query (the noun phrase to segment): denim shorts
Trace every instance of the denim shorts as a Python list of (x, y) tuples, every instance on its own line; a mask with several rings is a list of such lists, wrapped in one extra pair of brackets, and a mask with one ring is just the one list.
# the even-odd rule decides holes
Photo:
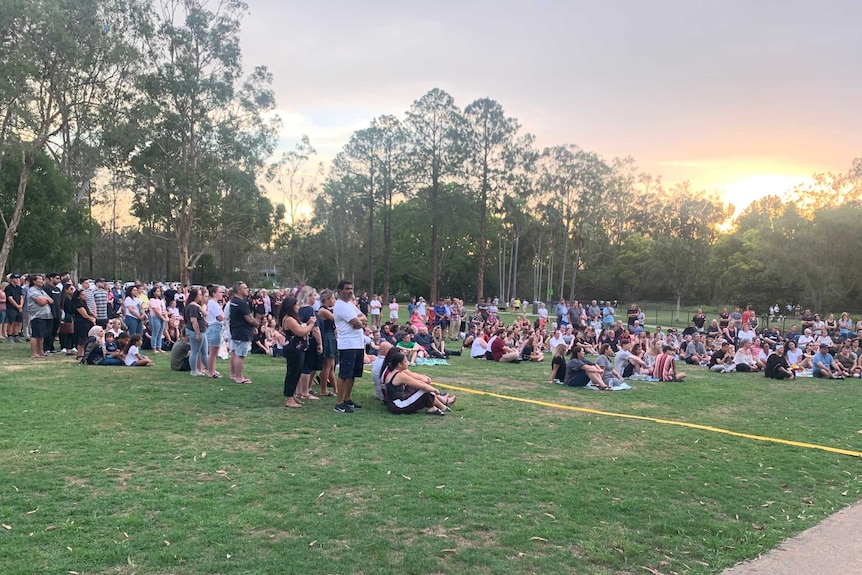
[(0, 312), (0, 324), (6, 323), (7, 310), (3, 310), (1, 311)]
[(234, 349), (234, 353), (239, 357), (246, 357), (249, 353), (251, 349), (251, 341), (244, 341), (232, 340)]
[(221, 343), (222, 325), (220, 324), (213, 324), (207, 328), (206, 332), (206, 336), (207, 342), (208, 347), (219, 347)]

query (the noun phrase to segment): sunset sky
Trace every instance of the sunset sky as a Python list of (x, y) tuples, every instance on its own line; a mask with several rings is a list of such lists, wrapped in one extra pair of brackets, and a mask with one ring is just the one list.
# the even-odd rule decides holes
[(493, 97), (543, 146), (571, 143), (606, 157), (633, 156), (643, 170), (663, 177), (667, 185), (689, 179), (695, 189), (719, 190), (738, 206), (764, 194), (783, 192), (817, 172), (846, 172), (853, 158), (862, 155), (862, 33), (862, 2), (851, 0), (726, 0), (722, 2), (691, 0), (555, 0), (476, 0), (421, 2), (386, 0), (344, 1), (248, 0), (250, 13), (243, 22), (242, 45), (245, 67), (266, 64), (274, 74), (276, 95), (283, 122), (282, 145), (288, 149), (306, 133), (324, 161), (329, 161), (353, 133), (381, 114), (403, 115), (412, 102), (436, 86), (449, 92), (461, 109), (478, 97)]

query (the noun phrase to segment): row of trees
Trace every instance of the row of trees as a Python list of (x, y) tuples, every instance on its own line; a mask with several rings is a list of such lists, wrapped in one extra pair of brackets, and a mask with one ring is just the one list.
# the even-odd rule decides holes
[(342, 276), (384, 296), (412, 294), (541, 299), (571, 298), (641, 300), (737, 301), (762, 306), (780, 301), (791, 303), (851, 305), (860, 292), (853, 272), (859, 252), (852, 222), (860, 216), (862, 161), (857, 160), (846, 174), (819, 176), (815, 186), (797, 191), (791, 202), (769, 197), (753, 205), (725, 232), (722, 228), (734, 210), (716, 197), (680, 184), (667, 188), (659, 178), (641, 172), (632, 158), (607, 159), (571, 144), (536, 149), (533, 137), (494, 100), (484, 97), (460, 109), (450, 94), (436, 88), (421, 97), (401, 116), (383, 115), (355, 133), (329, 166), (316, 165), (315, 150), (307, 138), (272, 162), (279, 126), (269, 72), (261, 67), (244, 74), (238, 37), (245, 4), (236, 0), (9, 0), (0, 11), (0, 214), (5, 227), (0, 269), (80, 269), (84, 274), (203, 282), (255, 278), (262, 269), (276, 270), (279, 283), (332, 285)]
[[(83, 233), (94, 224), (90, 217), (97, 174), (103, 169), (109, 182), (103, 186), (108, 195), (120, 188), (133, 190), (132, 213), (142, 234), (169, 247), (165, 272), (186, 282), (203, 257), (227, 242), (236, 251), (248, 251), (268, 240), (280, 213), (261, 192), (256, 179), (272, 151), (279, 129), (269, 72), (263, 67), (243, 75), (238, 35), (245, 4), (237, 0), (11, 0), (0, 4), (0, 47), (0, 169), (18, 175), (14, 190), (4, 186), (1, 199), (4, 228), (0, 267), (38, 263), (13, 250), (23, 217), (30, 212), (34, 170), (43, 154), (54, 160), (55, 169), (73, 185), (74, 196), (60, 199), (72, 214), (69, 226)], [(65, 253), (70, 267), (82, 264), (86, 242), (73, 234), (71, 241), (44, 247), (57, 262)], [(109, 223), (112, 247), (118, 247), (117, 216)]]

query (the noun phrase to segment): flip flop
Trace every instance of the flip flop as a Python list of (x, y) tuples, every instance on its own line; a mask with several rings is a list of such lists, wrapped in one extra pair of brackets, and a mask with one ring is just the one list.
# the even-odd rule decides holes
[(303, 407), (301, 404), (291, 405), (285, 404), (284, 407), (290, 409), (299, 409)]
[(245, 379), (241, 380), (236, 380), (234, 381), (238, 384), (249, 384), (253, 383), (252, 380), (248, 379)]

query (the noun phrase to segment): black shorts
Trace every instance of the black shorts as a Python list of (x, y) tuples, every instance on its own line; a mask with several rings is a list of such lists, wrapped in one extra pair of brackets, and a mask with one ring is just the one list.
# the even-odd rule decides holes
[(50, 337), (53, 325), (53, 319), (45, 319), (35, 318), (30, 320), (30, 329), (32, 338), (41, 339)]
[(339, 350), (339, 363), (338, 378), (343, 379), (350, 379), (362, 377), (364, 362), (364, 349), (358, 349), (356, 350)]
[(19, 323), (22, 322), (22, 313), (11, 305), (7, 305), (6, 319), (6, 323), (9, 324)]

